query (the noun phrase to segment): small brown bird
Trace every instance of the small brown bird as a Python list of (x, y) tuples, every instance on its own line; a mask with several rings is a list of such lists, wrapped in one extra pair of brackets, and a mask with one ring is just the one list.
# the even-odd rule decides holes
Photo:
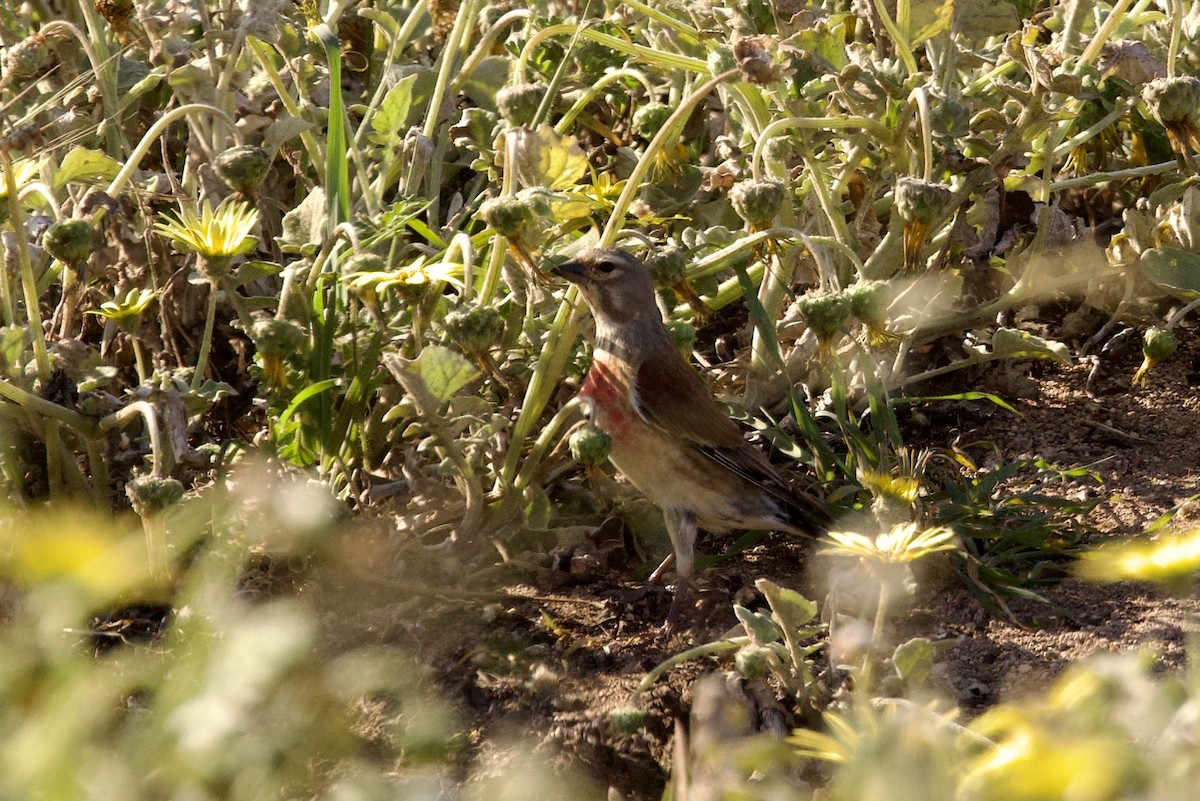
[(795, 491), (757, 448), (745, 440), (738, 425), (718, 406), (700, 375), (682, 359), (660, 315), (649, 270), (636, 258), (620, 250), (594, 247), (559, 265), (553, 271), (578, 286), (596, 321), (596, 338), (592, 364), (580, 394), (591, 402), (593, 422), (612, 438), (610, 459), (619, 471), (644, 494), (662, 508), (673, 547), (677, 573), (685, 581), (693, 572), (695, 544), (698, 528), (717, 533), (736, 528), (778, 530), (814, 536), (825, 531), (827, 514), (815, 501)]

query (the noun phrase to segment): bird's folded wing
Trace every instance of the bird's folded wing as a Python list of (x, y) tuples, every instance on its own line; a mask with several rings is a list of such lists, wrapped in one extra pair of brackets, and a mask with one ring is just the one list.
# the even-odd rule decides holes
[(633, 404), (645, 421), (674, 438), (696, 446), (732, 448), (746, 445), (740, 429), (717, 405), (700, 376), (673, 352), (669, 351), (663, 355), (649, 358), (637, 370), (634, 383)]
[(633, 406), (646, 422), (674, 438), (692, 446), (705, 457), (765, 491), (794, 511), (801, 528), (813, 531), (821, 527), (818, 522), (826, 516), (819, 504), (804, 493), (800, 493), (784, 479), (763, 453), (746, 441), (739, 426), (716, 404), (702, 378), (681, 359), (651, 358), (638, 368), (634, 381)]

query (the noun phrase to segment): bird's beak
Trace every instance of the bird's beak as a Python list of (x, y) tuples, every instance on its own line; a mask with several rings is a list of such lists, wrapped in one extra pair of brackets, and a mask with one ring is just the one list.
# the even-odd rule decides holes
[(550, 272), (573, 283), (581, 283), (585, 280), (587, 269), (585, 265), (573, 260), (568, 260), (550, 269)]

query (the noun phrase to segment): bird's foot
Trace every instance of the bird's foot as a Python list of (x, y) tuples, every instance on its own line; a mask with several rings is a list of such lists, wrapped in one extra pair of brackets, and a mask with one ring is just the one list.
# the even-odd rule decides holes
[(671, 604), (666, 618), (659, 630), (656, 638), (665, 644), (678, 630), (683, 610), (689, 606), (693, 598), (692, 588), (690, 582), (681, 578), (674, 588)]

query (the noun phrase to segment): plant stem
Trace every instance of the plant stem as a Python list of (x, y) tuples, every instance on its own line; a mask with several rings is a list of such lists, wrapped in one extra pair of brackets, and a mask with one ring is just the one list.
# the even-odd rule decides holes
[(214, 282), (210, 282), (205, 325), (196, 367), (189, 387), (193, 392), (197, 391), (203, 382), (209, 356), (215, 322), (218, 289), (218, 285)]
[[(39, 378), (44, 383), (49, 379), (51, 370), (40, 311), (36, 280), (25, 236), (24, 217), (18, 199), (18, 191), (11, 158), (6, 150), (0, 150), (0, 165), (3, 169), (9, 213), (9, 223), (12, 228), (26, 310), (26, 319), (29, 325)], [(7, 277), (3, 281), (7, 286)]]

